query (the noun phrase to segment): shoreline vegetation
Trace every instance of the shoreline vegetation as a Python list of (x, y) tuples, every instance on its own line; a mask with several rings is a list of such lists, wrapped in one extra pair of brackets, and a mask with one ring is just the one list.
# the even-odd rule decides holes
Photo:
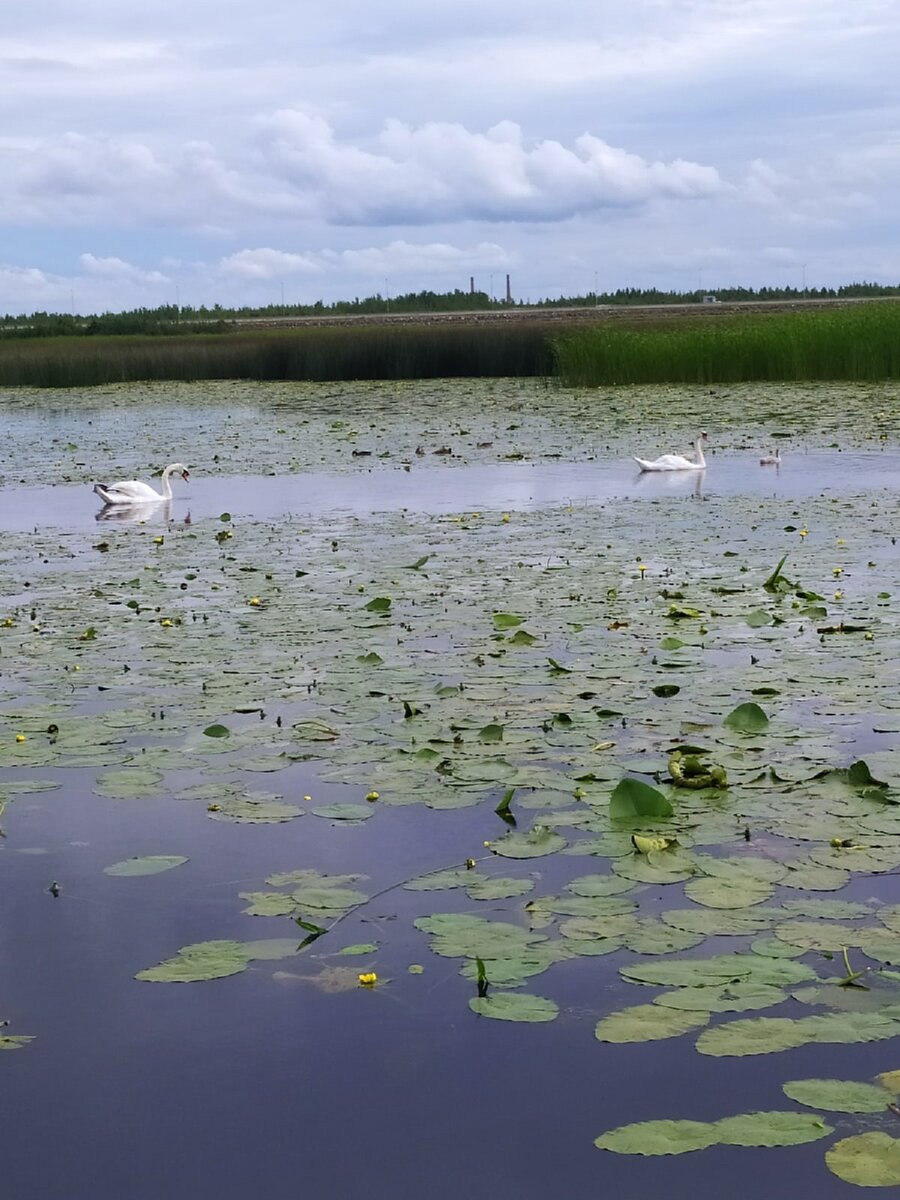
[(528, 306), (495, 302), (483, 293), (422, 294), (380, 302), (380, 312), (358, 301), (355, 312), (312, 306), (318, 312), (257, 310), (256, 314), (174, 308), (84, 318), (45, 314), (0, 320), (0, 386), (60, 388), (143, 381), (226, 379), (332, 381), (485, 377), (538, 377), (580, 387), (662, 383), (726, 383), (756, 381), (873, 380), (900, 378), (900, 290), (855, 284), (840, 294), (756, 293), (745, 299), (729, 299), (724, 292), (705, 302), (699, 294), (620, 293), (606, 304), (593, 297)]

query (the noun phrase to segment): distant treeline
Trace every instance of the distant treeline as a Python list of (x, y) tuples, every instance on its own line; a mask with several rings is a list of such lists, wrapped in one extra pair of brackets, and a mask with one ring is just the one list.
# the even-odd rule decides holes
[(232, 331), (234, 321), (298, 318), (372, 316), (391, 314), (472, 313), (522, 309), (593, 308), (597, 306), (692, 305), (709, 295), (721, 302), (832, 300), (900, 296), (900, 287), (861, 282), (833, 288), (721, 288), (714, 291), (667, 292), (656, 289), (625, 288), (612, 292), (597, 292), (529, 302), (496, 300), (483, 291), (417, 292), (390, 297), (379, 295), (327, 304), (321, 301), (308, 305), (270, 305), (261, 308), (169, 305), (93, 315), (41, 312), (0, 318), (0, 338), (63, 336), (205, 334)]

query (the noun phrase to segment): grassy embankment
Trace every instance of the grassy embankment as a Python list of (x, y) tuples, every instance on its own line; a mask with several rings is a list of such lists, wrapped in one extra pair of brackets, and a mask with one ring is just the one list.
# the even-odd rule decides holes
[(884, 302), (830, 309), (766, 312), (721, 311), (673, 317), (664, 314), (612, 320), (598, 313), (564, 322), (539, 319), (480, 322), (477, 317), (451, 324), (408, 319), (401, 324), (337, 324), (304, 328), (243, 330), (163, 336), (35, 337), (0, 339), (0, 386), (73, 387), (145, 380), (237, 379), (334, 381), (466, 377), (558, 376), (566, 385), (581, 386), (661, 382), (720, 383), (744, 381), (871, 380), (900, 377), (900, 303)]

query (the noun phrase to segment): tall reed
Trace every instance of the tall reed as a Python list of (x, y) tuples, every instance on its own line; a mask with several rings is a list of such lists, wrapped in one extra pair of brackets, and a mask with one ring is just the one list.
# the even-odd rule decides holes
[(0, 341), (0, 386), (70, 387), (148, 380), (190, 380), (224, 378), (324, 381), (470, 377), (544, 376), (553, 371), (552, 326), (538, 321), (481, 324), (476, 320), (458, 324), (436, 323), (385, 325), (346, 325), (284, 330), (261, 330), (172, 337), (158, 336), (61, 337)]
[(564, 383), (575, 386), (665, 382), (716, 383), (748, 381), (871, 380), (900, 377), (900, 304), (884, 303), (842, 309), (766, 314), (718, 314), (712, 318), (624, 328), (616, 325), (582, 326), (555, 339), (556, 371)]

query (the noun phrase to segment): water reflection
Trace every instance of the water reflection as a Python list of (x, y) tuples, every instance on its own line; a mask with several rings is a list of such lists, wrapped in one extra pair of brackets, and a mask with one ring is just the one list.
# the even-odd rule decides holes
[(661, 495), (671, 495), (676, 494), (687, 495), (690, 491), (696, 499), (704, 499), (703, 487), (706, 470), (697, 471), (651, 472), (638, 471), (634, 478), (634, 484), (649, 496), (655, 492)]
[[(95, 521), (117, 521), (130, 523), (150, 520), (169, 523), (172, 519), (172, 505), (170, 500), (161, 499), (157, 502), (106, 505), (95, 514)], [(191, 520), (188, 513), (187, 524)]]

